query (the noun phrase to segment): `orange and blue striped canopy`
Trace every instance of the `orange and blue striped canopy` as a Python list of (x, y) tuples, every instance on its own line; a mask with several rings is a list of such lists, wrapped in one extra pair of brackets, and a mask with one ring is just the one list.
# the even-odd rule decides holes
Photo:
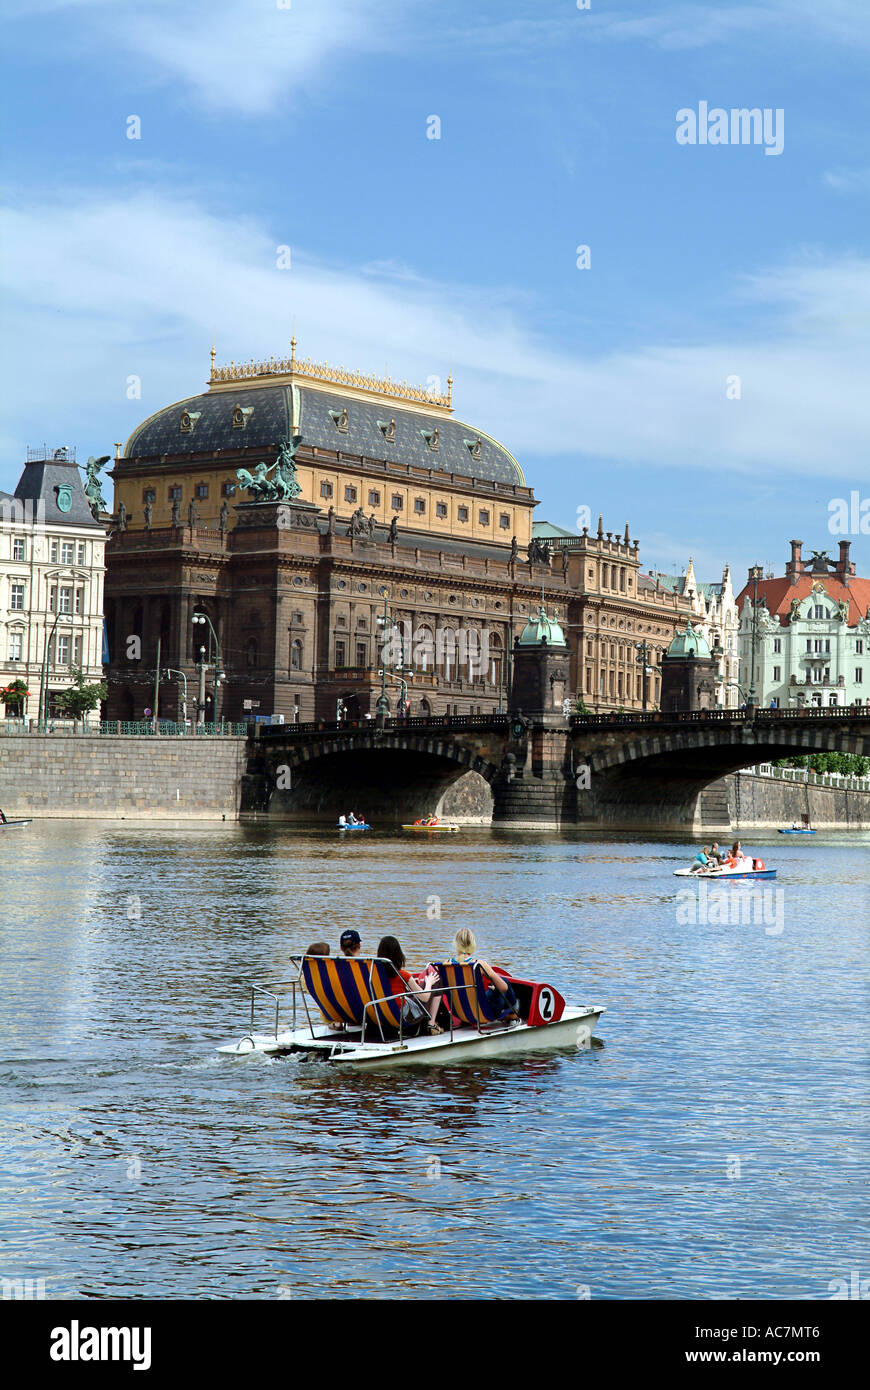
[(375, 959), (340, 957), (307, 956), (302, 959), (301, 973), (304, 986), (328, 1020), (362, 1027), (364, 1015), (367, 1028), (374, 1025), (399, 1029), (403, 999), (391, 992), (391, 966)]

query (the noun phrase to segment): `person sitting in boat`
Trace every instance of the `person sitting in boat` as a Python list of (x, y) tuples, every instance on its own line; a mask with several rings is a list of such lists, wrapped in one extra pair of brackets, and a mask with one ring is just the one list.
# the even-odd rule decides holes
[(698, 851), (690, 867), (690, 873), (697, 873), (708, 868), (713, 867), (709, 858), (710, 852), (709, 847), (704, 847)]
[(347, 929), (341, 934), (340, 941), (340, 948), (343, 955), (347, 957), (355, 957), (359, 955), (361, 950), (361, 938), (358, 932), (353, 929)]
[(434, 1020), (441, 1002), (441, 996), (423, 988), (409, 971), (405, 969), (405, 956), (398, 940), (392, 936), (384, 936), (378, 944), (377, 955), (389, 961), (395, 973), (390, 981), (394, 994), (407, 994), (409, 990), (412, 997), (406, 997), (403, 1006), (403, 1020), (405, 1027), (416, 1022), (431, 1034), (440, 1034), (443, 1030)]
[(713, 842), (710, 849), (707, 853), (711, 868), (716, 868), (721, 866), (724, 861), (724, 856), (720, 850), (717, 842)]
[(352, 810), (347, 817), (347, 824), (354, 825), (358, 823), (354, 813)]
[(497, 1008), (499, 1004), (503, 1006), (501, 1021), (519, 1020), (520, 1016), (519, 1003), (512, 987), (504, 978), (495, 971), (489, 963), (476, 956), (476, 942), (473, 932), (467, 928), (460, 928), (455, 935), (453, 946), (454, 953), (450, 963), (457, 965), (477, 965), (488, 982), (486, 1003), (492, 1008)]
[(4, 812), (1, 808), (0, 810), (0, 823), (7, 824), (8, 822)]
[(331, 952), (329, 944), (325, 942), (315, 942), (308, 947), (305, 953), (306, 955), (329, 956)]
[(338, 824), (339, 828), (346, 828), (347, 824), (347, 818), (343, 813), (339, 815)]

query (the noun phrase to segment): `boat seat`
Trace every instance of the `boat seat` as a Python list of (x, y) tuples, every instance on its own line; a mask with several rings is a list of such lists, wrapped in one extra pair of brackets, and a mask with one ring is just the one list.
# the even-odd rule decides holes
[(299, 964), (301, 977), (306, 991), (316, 1002), (323, 1015), (331, 1022), (367, 1030), (375, 1028), (382, 1037), (399, 1032), (403, 1002), (403, 997), (392, 993), (393, 968), (388, 961), (373, 957), (330, 957), (317, 955), (294, 958), (294, 962)]
[(440, 988), (446, 992), (446, 999), (453, 1015), (460, 1023), (480, 1029), (497, 1024), (504, 1009), (504, 1004), (494, 1009), (486, 996), (490, 983), (477, 964), (458, 965), (449, 963), (437, 963)]

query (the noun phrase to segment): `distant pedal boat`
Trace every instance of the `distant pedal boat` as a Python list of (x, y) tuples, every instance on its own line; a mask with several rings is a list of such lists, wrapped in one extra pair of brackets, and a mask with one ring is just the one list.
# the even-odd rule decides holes
[(429, 834), (434, 833), (458, 833), (461, 827), (457, 823), (437, 821), (433, 823), (428, 823), (419, 821), (411, 824), (402, 824), (402, 830), (408, 832)]
[(696, 879), (724, 881), (766, 879), (776, 879), (777, 870), (765, 867), (760, 869), (748, 870), (730, 870), (722, 868), (713, 870), (704, 869), (694, 872), (690, 868), (685, 868), (674, 871), (674, 876)]
[(340, 831), (364, 831), (372, 829), (371, 825), (367, 823), (358, 822), (351, 824), (338, 824), (337, 828)]
[[(568, 1007), (560, 993), (548, 984), (518, 979), (500, 972), (512, 984), (520, 1003), (521, 1020), (503, 1023), (492, 1011), (479, 965), (438, 964), (439, 990), (451, 1000), (451, 1026), (442, 1033), (408, 1036), (405, 1032), (404, 1004), (411, 992), (393, 993), (391, 965), (380, 957), (293, 957), (300, 977), (283, 985), (251, 986), (251, 1031), (237, 1042), (219, 1047), (220, 1053), (237, 1057), (255, 1052), (272, 1055), (294, 1052), (316, 1054), (329, 1062), (348, 1068), (370, 1070), (402, 1065), (434, 1064), (571, 1047), (589, 1050), (593, 1029), (606, 1009), (602, 1005)], [(254, 1002), (258, 993), (275, 1003), (274, 1030), (270, 1033), (253, 1032)], [(281, 999), (278, 988), (292, 988), (293, 1026), (281, 1031), (278, 1018)], [(300, 1002), (307, 1022), (299, 1020)]]
[(814, 835), (817, 830), (810, 828), (781, 828), (778, 833), (786, 835)]
[(22, 829), (28, 826), (33, 822), (31, 817), (26, 819), (19, 819), (0, 821), (0, 831), (18, 829)]

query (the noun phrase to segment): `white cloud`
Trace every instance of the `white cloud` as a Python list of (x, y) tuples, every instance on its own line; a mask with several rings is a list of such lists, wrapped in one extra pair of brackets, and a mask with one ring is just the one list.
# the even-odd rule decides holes
[[(212, 332), (218, 333), (218, 360), (286, 354), (294, 318), (302, 354), (418, 380), (453, 369), (457, 415), (500, 438), (519, 456), (559, 458), (564, 466), (589, 459), (715, 473), (726, 491), (735, 472), (813, 478), (862, 476), (870, 440), (866, 387), (870, 357), (865, 328), (870, 311), (870, 260), (855, 258), (831, 262), (814, 257), (756, 274), (734, 290), (747, 311), (745, 332), (674, 347), (650, 342), (614, 352), (562, 348), (539, 337), (527, 292), (483, 293), (464, 285), (442, 285), (402, 267), (348, 269), (319, 263), (294, 243), (292, 271), (276, 269), (276, 244), (295, 238), (271, 233), (254, 220), (220, 218), (196, 205), (144, 194), (112, 199), (67, 189), (61, 236), (51, 207), (29, 199), (4, 215), (6, 317), (7, 458), (13, 468), (25, 442), (73, 442), (102, 453), (150, 412), (203, 387)], [(142, 378), (142, 400), (128, 402), (124, 388), (131, 373)], [(742, 400), (726, 400), (726, 377), (741, 377)]]
[[(135, 60), (140, 74), (179, 88), (209, 109), (261, 116), (284, 110), (302, 90), (317, 91), (324, 81), (324, 70), (364, 53), (388, 50), (401, 41), (401, 0), (294, 0), (284, 8), (273, 0), (163, 0), (152, 0), (144, 7), (139, 0), (15, 0), (11, 16), (27, 23), (35, 14), (57, 11), (75, 17), (78, 41), (98, 52), (108, 47)], [(51, 31), (42, 22), (40, 29), (47, 48), (52, 44)]]
[(862, 194), (870, 192), (870, 168), (855, 169), (855, 168), (838, 167), (824, 172), (823, 181), (825, 185), (839, 193), (848, 194)]

